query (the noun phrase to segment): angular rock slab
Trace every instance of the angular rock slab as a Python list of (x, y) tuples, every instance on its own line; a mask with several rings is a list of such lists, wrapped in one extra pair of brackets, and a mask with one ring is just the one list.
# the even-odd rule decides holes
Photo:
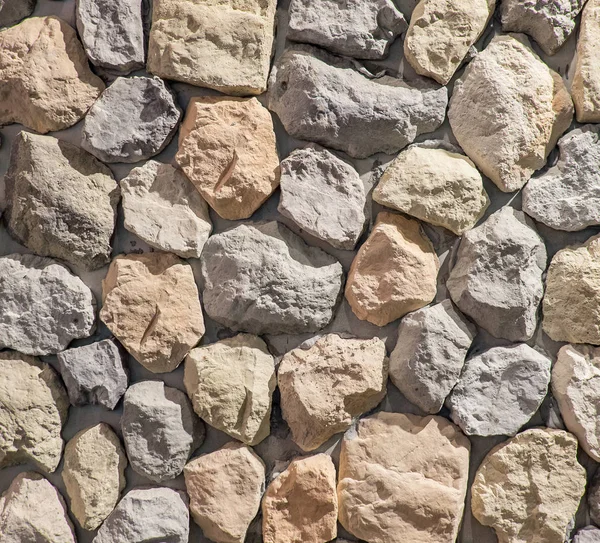
[(343, 527), (358, 538), (375, 543), (405, 543), (409, 541), (444, 543), (456, 540), (463, 513), (468, 481), (470, 442), (457, 427), (444, 418), (435, 416), (421, 417), (408, 414), (380, 412), (375, 415), (360, 420), (355, 431), (346, 434), (342, 443), (338, 478), (339, 520)]
[(104, 88), (103, 81), (91, 72), (83, 49), (74, 29), (56, 16), (30, 18), (16, 26), (0, 32), (0, 125), (19, 123), (42, 134), (72, 126), (84, 116)]
[(53, 137), (36, 135), (22, 131), (15, 139), (12, 147), (10, 166), (5, 178), (7, 205), (5, 218), (9, 232), (18, 241), (39, 255), (58, 258), (84, 269), (95, 270), (109, 263), (112, 250), (111, 243), (117, 217), (117, 207), (120, 196), (118, 186), (109, 168), (81, 148)]
[(573, 540), (573, 543), (600, 543), (600, 529), (592, 525), (586, 527), (579, 530), (576, 534)]
[(156, 249), (174, 253), (183, 258), (199, 258), (205, 243), (210, 235), (212, 227), (206, 202), (194, 186), (183, 173), (170, 165), (151, 160), (142, 166), (134, 169), (120, 182), (125, 228)]
[(316, 449), (336, 433), (347, 430), (355, 418), (377, 406), (386, 394), (388, 363), (384, 342), (378, 338), (368, 339), (345, 339), (335, 334), (327, 334), (319, 339), (309, 349), (297, 348), (284, 355), (278, 368), (278, 385), (281, 396), (280, 403), (283, 417), (289, 425), (293, 439), (305, 452)]
[(72, 340), (87, 337), (92, 333), (95, 325), (95, 300), (93, 294), (80, 278), (72, 274), (67, 267), (54, 260), (29, 254), (12, 254), (0, 258), (0, 343), (0, 348), (7, 348), (31, 355), (43, 355), (54, 354), (65, 349)]
[(171, 253), (154, 252), (143, 254), (119, 255), (112, 261), (106, 277), (102, 282), (103, 296), (103, 306), (100, 312), (100, 317), (114, 335), (138, 362), (155, 374), (174, 370), (189, 352), (201, 339), (205, 331), (204, 322), (197, 288), (191, 267)]
[(271, 72), (268, 95), (268, 107), (277, 114), (288, 134), (295, 138), (313, 141), (334, 149), (340, 150), (355, 158), (365, 158), (377, 152), (394, 154), (412, 142), (418, 135), (433, 131), (443, 123), (448, 100), (447, 89), (421, 79), (409, 81), (388, 76), (370, 79), (357, 70), (351, 61), (336, 57), (307, 46), (297, 46), (288, 49), (280, 56)]
[(49, 365), (29, 356), (11, 351), (1, 351), (0, 356), (0, 468), (32, 462), (44, 472), (54, 472), (58, 466), (62, 455), (63, 442), (61, 436), (62, 426), (66, 423), (69, 404), (67, 396), (59, 377)]
[(392, 382), (408, 400), (426, 413), (435, 414), (441, 410), (446, 398), (456, 384), (460, 376), (468, 350), (477, 332), (475, 327), (455, 308), (449, 299), (440, 303), (420, 309), (405, 316), (400, 323), (397, 342), (395, 348), (390, 356), (389, 371)]
[(506, 543), (519, 543), (538, 540), (547, 543), (563, 543), (568, 532), (585, 490), (586, 480), (586, 471), (577, 461), (577, 442), (574, 436), (564, 431), (545, 428), (537, 428), (523, 432), (492, 449), (485, 458), (477, 471), (471, 490), (472, 499), (471, 506), (473, 514), (482, 525), (493, 527), (499, 540)]
[(537, 311), (544, 292), (542, 275), (546, 267), (547, 255), (545, 246), (532, 221), (521, 212), (507, 206), (494, 213), (481, 225), (465, 233), (461, 241), (454, 266), (446, 283), (450, 296), (459, 309), (494, 336), (514, 341), (525, 341), (532, 337), (537, 325)]
[(190, 510), (194, 520), (202, 530), (205, 536), (217, 543), (244, 543), (248, 527), (258, 512), (265, 485), (265, 465), (258, 455), (248, 446), (233, 441), (228, 443), (218, 450), (193, 459), (183, 468), (187, 492), (190, 497)]
[(512, 192), (521, 188), (534, 172), (545, 165), (547, 157), (561, 135), (570, 126), (573, 116), (573, 103), (560, 75), (552, 70), (533, 52), (525, 38), (521, 36), (499, 35), (469, 64), (461, 78), (456, 82), (450, 103), (448, 114), (452, 130), (459, 144), (482, 172), (488, 177), (504, 192)]
[(204, 283), (203, 299), (205, 312), (214, 320), (236, 331), (244, 331), (255, 334), (274, 334), (315, 332), (323, 328), (331, 321), (340, 298), (344, 277), (341, 264), (334, 258), (320, 249), (306, 245), (302, 239), (277, 221), (244, 223), (209, 238), (201, 257), (201, 270)]
[(179, 136), (179, 148), (175, 159), (187, 176), (213, 209), (223, 218), (233, 220), (248, 218), (260, 207), (279, 185), (279, 161), (272, 118), (267, 109), (255, 98), (250, 99), (219, 97), (197, 97), (190, 100)]
[(212, 0), (201, 2), (193, 0), (154, 0), (153, 6), (152, 25), (149, 42), (147, 70), (158, 76), (220, 91), (226, 94), (239, 95), (258, 95), (265, 91), (274, 41), (276, 0), (243, 0), (239, 2)]
[(0, 0), (0, 27), (8, 27), (14, 25), (26, 17), (30, 16), (35, 8), (37, 0)]
[(600, 123), (600, 59), (597, 48), (600, 37), (600, 0), (588, 0), (583, 10), (581, 21), (581, 26), (578, 38), (576, 54), (577, 58), (571, 91), (575, 105), (577, 121), (581, 123), (587, 122)]
[(377, 217), (375, 225), (366, 242), (361, 246), (352, 263), (349, 273), (345, 291), (345, 295), (354, 313), (358, 318), (380, 326), (384, 326), (410, 312), (425, 306), (433, 300), (436, 294), (439, 263), (431, 242), (423, 232), (418, 222), (393, 213), (381, 212)]

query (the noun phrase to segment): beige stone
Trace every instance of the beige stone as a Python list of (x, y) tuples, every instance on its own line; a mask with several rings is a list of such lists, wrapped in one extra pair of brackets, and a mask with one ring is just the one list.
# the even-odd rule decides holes
[(457, 427), (444, 418), (436, 416), (421, 417), (398, 413), (381, 412), (359, 421), (355, 433), (348, 432), (343, 440), (340, 457), (338, 490), (339, 508), (339, 519), (344, 528), (357, 537), (370, 543), (450, 543), (456, 540), (463, 512), (468, 481), (470, 442)]
[(179, 135), (179, 148), (175, 159), (185, 173), (212, 208), (223, 218), (233, 220), (248, 218), (257, 210), (279, 185), (279, 161), (271, 115), (256, 98), (198, 97), (190, 101)]
[(492, 449), (484, 459), (477, 472), (471, 489), (473, 514), (480, 523), (495, 529), (499, 543), (563, 543), (567, 536), (573, 519), (585, 490), (586, 480), (586, 471), (577, 461), (577, 440), (568, 432), (546, 428), (537, 428), (523, 432)]
[(381, 211), (377, 217), (376, 223), (367, 240), (360, 248), (351, 265), (345, 291), (345, 295), (354, 313), (359, 319), (368, 321), (379, 326), (383, 326), (405, 315), (428, 304), (434, 299), (436, 292), (439, 261), (430, 241), (422, 231), (419, 223), (396, 214)]
[(72, 126), (81, 119), (105, 87), (101, 79), (91, 72), (82, 46), (74, 29), (64, 21), (54, 16), (25, 19), (22, 24), (0, 31), (0, 124), (19, 123), (42, 134)]
[(112, 262), (102, 285), (102, 307), (99, 317), (136, 360), (149, 370), (156, 373), (173, 371), (203, 336), (205, 329), (198, 291), (191, 266), (171, 253), (152, 252), (143, 254), (118, 255)]
[(280, 404), (283, 416), (291, 430), (293, 439), (305, 452), (316, 449), (336, 433), (347, 430), (355, 418), (377, 406), (386, 394), (388, 371), (388, 361), (384, 342), (380, 338), (366, 339), (345, 339), (335, 334), (328, 334), (319, 339), (310, 347), (293, 349), (284, 356), (278, 368), (278, 385), (281, 396)]
[(243, 543), (250, 523), (258, 512), (265, 483), (265, 465), (251, 448), (238, 442), (231, 442), (218, 450), (198, 457), (189, 462), (184, 469), (185, 482), (190, 501), (190, 509), (193, 519), (202, 529), (205, 536), (218, 543)]
[(262, 503), (263, 525), (263, 543), (327, 543), (337, 536), (337, 522), (338, 506), (336, 492), (336, 474), (335, 467), (330, 457), (324, 453), (293, 460), (284, 472), (277, 476), (268, 486)]

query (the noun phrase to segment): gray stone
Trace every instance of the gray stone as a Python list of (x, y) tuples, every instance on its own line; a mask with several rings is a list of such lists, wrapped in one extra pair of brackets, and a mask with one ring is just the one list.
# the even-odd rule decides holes
[(393, 383), (407, 399), (426, 413), (434, 414), (440, 411), (446, 398), (459, 379), (467, 353), (477, 332), (475, 327), (454, 307), (451, 301), (447, 299), (438, 304), (426, 307), (406, 315), (400, 322), (396, 346), (390, 357), (390, 377)]
[(121, 422), (123, 437), (128, 457), (132, 467), (136, 472), (157, 483), (172, 479), (180, 474), (193, 451), (202, 444), (205, 436), (204, 424), (197, 418), (185, 393), (177, 389), (165, 386), (162, 381), (143, 381), (132, 385), (125, 394)]
[(327, 150), (317, 145), (312, 144), (304, 148), (296, 150), (281, 162), (281, 195), (278, 211), (283, 215), (291, 219), (303, 230), (339, 249), (352, 250), (363, 232), (366, 220), (365, 212), (366, 196), (363, 183), (355, 169), (349, 164)]
[(573, 540), (573, 543), (600, 543), (600, 529), (592, 525), (586, 527), (579, 530), (576, 534)]
[(447, 287), (452, 299), (462, 312), (473, 319), (476, 323), (496, 337), (516, 341), (526, 341), (533, 336), (537, 323), (537, 312), (544, 290), (542, 275), (546, 267), (547, 257), (544, 242), (535, 229), (532, 221), (521, 212), (509, 207), (504, 207), (492, 215), (481, 225), (465, 233), (459, 247), (456, 261), (447, 281)]
[(364, 158), (378, 152), (394, 154), (412, 142), (418, 135), (436, 130), (444, 121), (448, 97), (447, 89), (420, 78), (410, 81), (387, 76), (369, 78), (350, 61), (318, 50), (308, 46), (296, 46), (286, 50), (277, 61), (271, 72), (268, 95), (268, 107), (278, 115), (286, 131), (293, 137), (317, 142), (329, 147), (341, 150), (356, 158)]
[(116, 223), (119, 188), (109, 168), (81, 148), (53, 137), (21, 132), (13, 143), (10, 166), (5, 178), (7, 203), (5, 219), (9, 231), (15, 239), (39, 255), (55, 257), (82, 268), (92, 271), (109, 263), (112, 249), (111, 240)]
[(0, 27), (6, 27), (11, 26), (17, 23), (21, 20), (31, 15), (36, 5), (37, 0), (0, 0)]
[(96, 404), (112, 410), (126, 391), (128, 382), (128, 374), (125, 364), (122, 350), (114, 339), (106, 339), (91, 344), (66, 350), (57, 355), (62, 378), (66, 386), (71, 404), (77, 406)]
[(80, 278), (70, 273), (67, 267), (51, 259), (28, 254), (12, 254), (0, 258), (0, 348), (10, 348), (29, 355), (43, 355), (54, 354), (65, 349), (72, 340), (89, 336), (94, 329), (95, 317), (95, 300), (93, 294)]
[(467, 360), (460, 378), (447, 401), (452, 420), (468, 435), (490, 436), (495, 435), (515, 435), (523, 425), (527, 423), (539, 408), (547, 392), (549, 384), (551, 363), (550, 359), (525, 344), (519, 344), (506, 347), (494, 347), (481, 354)]
[(567, 133), (558, 143), (560, 154), (557, 164), (538, 177), (531, 179), (523, 190), (523, 209), (528, 215), (554, 229), (570, 231), (578, 231), (590, 226), (600, 224), (600, 144), (599, 139), (600, 125), (587, 125)]
[(597, 469), (589, 485), (587, 493), (587, 499), (590, 517), (591, 521), (596, 524), (600, 524), (600, 469)]
[(82, 135), (82, 147), (102, 160), (109, 163), (119, 162), (132, 163), (147, 159), (157, 154), (165, 148), (171, 140), (177, 129), (182, 113), (176, 103), (175, 98), (163, 80), (157, 77), (137, 77), (127, 78), (119, 77), (103, 93), (90, 109), (85, 118)]

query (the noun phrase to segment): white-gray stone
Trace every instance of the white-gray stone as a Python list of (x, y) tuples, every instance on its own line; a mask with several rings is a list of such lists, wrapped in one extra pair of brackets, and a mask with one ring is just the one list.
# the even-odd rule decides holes
[(600, 529), (594, 526), (590, 525), (578, 531), (573, 539), (573, 543), (600, 543)]

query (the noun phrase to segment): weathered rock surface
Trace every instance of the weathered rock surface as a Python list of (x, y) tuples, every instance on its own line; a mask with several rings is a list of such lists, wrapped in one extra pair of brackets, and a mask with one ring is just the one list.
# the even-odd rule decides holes
[(85, 530), (96, 530), (114, 509), (126, 484), (125, 475), (127, 460), (118, 437), (107, 424), (101, 423), (77, 433), (65, 446), (65, 461), (62, 475), (70, 500), (71, 512)]
[(573, 103), (560, 75), (549, 68), (530, 48), (525, 38), (506, 35), (499, 35), (468, 65), (462, 77), (456, 82), (450, 103), (448, 115), (452, 130), (459, 144), (482, 172), (492, 180), (502, 191), (509, 192), (518, 190), (526, 183), (533, 173), (545, 165), (547, 157), (561, 135), (569, 126), (573, 117)]
[(0, 0), (0, 27), (7, 27), (12, 26), (26, 17), (31, 15), (36, 5), (37, 0)]
[(186, 489), (190, 497), (190, 510), (194, 520), (201, 528), (205, 536), (218, 543), (243, 543), (249, 526), (258, 512), (265, 483), (265, 466), (259, 456), (255, 454), (251, 448), (238, 442), (230, 442), (218, 450), (195, 458), (184, 467)]
[(410, 312), (429, 304), (434, 298), (436, 293), (439, 262), (430, 241), (422, 231), (418, 222), (387, 212), (381, 212), (377, 217), (376, 223), (367, 240), (360, 248), (352, 263), (348, 276), (345, 292), (346, 297), (353, 311), (358, 318), (380, 326), (384, 326)]
[(521, 212), (507, 206), (494, 213), (481, 225), (465, 233), (458, 249), (457, 258), (446, 284), (451, 297), (460, 310), (493, 335), (513, 341), (525, 341), (533, 336), (537, 323), (537, 312), (544, 290), (542, 275), (546, 267), (547, 255), (543, 240), (538, 234), (532, 221)]
[(40, 133), (64, 129), (78, 123), (105, 87), (102, 80), (93, 74), (89, 68), (85, 54), (74, 29), (61, 19), (51, 16), (30, 18), (19, 25), (0, 32), (0, 124), (20, 123), (27, 127)]
[[(62, 454), (63, 442), (61, 436), (62, 425), (67, 421), (68, 398), (58, 376), (50, 366), (32, 357), (11, 351), (2, 351), (0, 355), (0, 468), (32, 462), (44, 472), (53, 472), (58, 467)], [(3, 530), (0, 522), (0, 536)]]
[(433, 416), (423, 418), (413, 415), (381, 412), (358, 421), (356, 433), (347, 433), (342, 443), (338, 478), (339, 519), (344, 528), (357, 537), (373, 543), (404, 543), (411, 541), (442, 543), (456, 540), (463, 512), (468, 480), (470, 441), (456, 427), (445, 418)]
[(385, 396), (388, 373), (388, 363), (384, 342), (378, 338), (368, 339), (345, 339), (335, 334), (326, 334), (308, 349), (298, 348), (286, 353), (278, 368), (278, 385), (281, 396), (280, 404), (283, 416), (290, 428), (293, 440), (305, 451), (315, 450), (336, 433), (346, 431), (356, 417), (376, 407)]
[(192, 97), (179, 136), (179, 147), (176, 157), (176, 161), (191, 181), (213, 209), (223, 218), (233, 220), (249, 218), (276, 189), (279, 183), (279, 161), (272, 118), (267, 109), (255, 98), (248, 99), (220, 97)]
[(268, 95), (269, 108), (278, 115), (285, 129), (292, 137), (317, 142), (334, 149), (339, 149), (356, 158), (364, 158), (378, 152), (394, 154), (412, 142), (420, 134), (433, 131), (441, 125), (444, 120), (447, 103), (447, 89), (421, 79), (409, 81), (388, 76), (370, 79), (357, 70), (351, 62), (307, 46), (297, 46), (288, 49), (280, 56), (271, 72)]
[(220, 234), (211, 236), (205, 246), (201, 259), (201, 270), (205, 286), (203, 293), (204, 309), (212, 319), (236, 331), (244, 331), (259, 335), (267, 333), (271, 334), (315, 332), (326, 326), (332, 319), (340, 296), (343, 283), (343, 268), (337, 260), (320, 249), (306, 245), (302, 239), (277, 221), (241, 224)]
[(600, 529), (594, 526), (590, 525), (578, 531), (573, 539), (573, 543), (600, 543)]
[(79, 267), (91, 270), (102, 267), (109, 262), (112, 249), (111, 242), (116, 222), (119, 197), (119, 188), (109, 168), (81, 148), (53, 137), (36, 135), (22, 131), (15, 139), (12, 147), (10, 166), (5, 178), (7, 205), (5, 220), (10, 233), (18, 241), (39, 255), (59, 258)]
[(198, 291), (190, 265), (169, 253), (154, 252), (142, 254), (120, 255), (113, 260), (102, 284), (103, 292), (103, 306), (100, 312), (100, 318), (134, 358), (150, 371), (157, 373), (172, 371), (178, 366), (190, 350), (199, 342), (205, 331)]
[(89, 336), (92, 332), (95, 324), (95, 300), (93, 294), (80, 278), (72, 274), (65, 266), (54, 260), (29, 254), (12, 254), (0, 258), (0, 348), (12, 349), (31, 355), (41, 355), (54, 354), (65, 349), (72, 340)]
[(409, 401), (426, 413), (434, 414), (440, 411), (446, 398), (459, 379), (467, 353), (477, 332), (475, 327), (454, 307), (451, 301), (447, 299), (440, 303), (420, 309), (407, 315), (401, 320), (398, 332), (398, 338), (395, 348), (390, 357), (389, 366), (390, 377), (393, 383)]
[(292, 542), (319, 543), (330, 541), (337, 536), (337, 527), (338, 502), (336, 492), (336, 471), (330, 456), (322, 454), (293, 460), (284, 472), (277, 476), (268, 486), (262, 503), (263, 525), (263, 543), (288, 543)]
[(148, 55), (147, 71), (166, 79), (171, 79), (236, 95), (260, 94), (266, 90), (274, 39), (276, 0), (242, 0), (238, 2), (214, 0), (199, 2), (192, 0), (154, 0)]
[(597, 469), (589, 485), (587, 492), (587, 501), (589, 509), (589, 514), (592, 521), (597, 525), (600, 520), (600, 471)]
[(545, 428), (536, 428), (524, 432), (492, 449), (483, 461), (476, 474), (471, 490), (473, 515), (481, 524), (494, 528), (499, 540), (506, 543), (519, 543), (538, 540), (547, 543), (564, 543), (585, 488), (586, 471), (577, 461), (577, 441), (572, 435), (564, 431)]

